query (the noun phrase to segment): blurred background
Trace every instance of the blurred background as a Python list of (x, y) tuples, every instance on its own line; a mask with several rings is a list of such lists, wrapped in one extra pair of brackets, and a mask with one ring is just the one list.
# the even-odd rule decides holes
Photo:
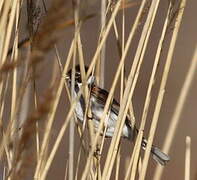
[[(171, 68), (161, 111), (154, 141), (155, 146), (162, 147), (165, 136), (169, 126), (180, 92), (182, 86), (192, 58), (197, 41), (197, 20), (196, 22), (197, 13), (196, 9), (197, 5), (197, 0), (189, 0), (186, 5), (175, 49)], [(171, 161), (165, 166), (162, 180), (184, 179), (185, 153), (185, 140), (186, 136), (191, 136), (191, 180), (197, 180), (197, 157), (195, 153), (197, 148), (197, 143), (196, 139), (197, 133), (197, 76), (194, 80), (188, 95), (177, 129), (170, 152)], [(148, 83), (150, 77), (156, 50), (162, 28), (168, 5), (168, 1), (161, 1), (159, 8), (145, 55), (145, 59), (143, 63), (142, 68), (134, 94), (133, 100), (133, 104), (137, 127), (139, 126), (143, 109)], [(92, 58), (95, 52), (98, 43), (100, 24), (100, 1), (92, 3), (86, 2), (81, 12), (82, 14), (95, 14), (95, 16), (85, 21), (81, 30), (81, 36), (83, 47), (85, 63), (86, 65), (90, 64)], [(104, 82), (105, 89), (109, 90), (120, 59), (119, 56), (113, 29), (110, 34), (107, 40), (106, 47), (105, 77)], [(66, 164), (68, 157), (68, 133), (66, 133), (47, 177), (48, 180), (59, 179), (64, 179)], [(48, 85), (48, 81), (51, 77), (51, 71), (55, 57), (55, 51), (50, 51), (45, 57), (45, 61), (42, 62), (42, 66), (37, 69), (38, 77), (36, 83), (37, 93), (41, 95)], [(145, 129), (145, 136), (148, 136), (150, 125), (161, 77), (163, 66), (166, 60), (166, 55), (172, 30), (169, 30), (162, 52), (162, 56), (157, 79), (153, 93), (153, 99), (151, 103), (151, 107)], [(68, 98), (65, 89), (62, 94), (61, 99), (55, 119), (55, 123), (53, 127), (52, 139), (55, 139), (67, 115), (69, 108)], [(63, 65), (67, 56), (71, 41), (73, 37), (74, 27), (69, 27), (61, 32), (57, 45), (59, 51)], [(127, 158), (132, 154), (133, 144), (123, 139), (121, 142), (121, 167), (120, 180), (126, 170)], [(126, 75), (128, 75), (135, 53), (145, 18), (146, 17), (142, 17), (142, 22), (137, 31), (126, 60)], [(137, 13), (140, 3), (135, 1), (133, 6), (125, 9), (126, 16), (125, 27), (126, 39)], [(23, 10), (21, 28), (21, 40), (28, 36), (26, 24), (26, 8), (24, 3)], [(150, 158), (146, 179), (152, 180), (154, 172), (157, 164)], [(76, 138), (75, 147), (76, 153), (80, 146), (79, 136), (76, 130)], [(121, 24), (122, 18), (120, 10), (117, 20), (117, 24), (121, 34)], [(104, 148), (104, 154), (106, 154), (111, 140), (107, 138)], [(40, 3), (40, 9), (42, 16), (45, 16), (44, 9)], [(46, 1), (46, 8), (49, 8), (51, 3), (50, 1)], [(119, 101), (119, 93), (118, 88), (115, 97)], [(71, 6), (70, 2), (67, 3)]]

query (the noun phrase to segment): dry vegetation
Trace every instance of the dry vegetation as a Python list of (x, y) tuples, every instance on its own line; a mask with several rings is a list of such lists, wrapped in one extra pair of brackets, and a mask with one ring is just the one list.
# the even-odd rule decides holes
[[(83, 48), (80, 31), (84, 23), (99, 15), (86, 13), (86, 6), (97, 2), (89, 1), (82, 4), (77, 0), (73, 0), (72, 5), (64, 0), (56, 0), (51, 2), (47, 10), (44, 0), (36, 1), (0, 0), (0, 7), (0, 80), (0, 113), (1, 139), (0, 143), (1, 171), (3, 178), (12, 180), (21, 179), (37, 179), (42, 180), (47, 179), (65, 133), (69, 136), (69, 147), (67, 153), (69, 157), (64, 164), (68, 164), (65, 170), (65, 179), (100, 179), (104, 180), (111, 179), (114, 172), (113, 178), (119, 179), (120, 173), (120, 153), (119, 149), (121, 132), (128, 111), (133, 125), (135, 121), (134, 107), (131, 100), (134, 94), (140, 72), (143, 65), (144, 57), (152, 30), (160, 1), (156, 0), (144, 0), (136, 2), (119, 0), (115, 1), (102, 1), (101, 20), (101, 26), (96, 51), (91, 59), (87, 74), (83, 71), (83, 81), (86, 82), (87, 77), (94, 71), (101, 88), (104, 84), (104, 70), (106, 58), (105, 51), (107, 39), (111, 32), (115, 37), (120, 61), (115, 73), (99, 129), (96, 133), (92, 130), (91, 120), (87, 122), (89, 128), (85, 125), (78, 125), (73, 113), (74, 108), (78, 99), (74, 99), (69, 94), (68, 88), (64, 77), (70, 67), (79, 63), (82, 68), (88, 63), (84, 59), (84, 54), (87, 50)], [(145, 180), (151, 148), (153, 142), (165, 92), (166, 84), (171, 66), (172, 58), (186, 3), (186, 0), (170, 1), (166, 9), (165, 16), (162, 20), (163, 27), (156, 50), (154, 62), (151, 72), (142, 114), (139, 120), (140, 128), (129, 159), (124, 178), (134, 180), (134, 179)], [(174, 112), (163, 147), (165, 154), (169, 152), (181, 113), (197, 66), (197, 49), (196, 49), (176, 106)], [(106, 156), (102, 154), (105, 139), (99, 135), (103, 128), (103, 122), (109, 107), (118, 83), (120, 83), (120, 98), (121, 104), (115, 134), (112, 139)], [(148, 145), (142, 158), (140, 148), (148, 113), (155, 81), (159, 81), (160, 85), (157, 96), (148, 137)], [(67, 105), (67, 114), (62, 116), (64, 120), (54, 141), (51, 137), (61, 95), (64, 88), (68, 94)], [(55, 61), (49, 61), (45, 64), (53, 64), (47, 67), (51, 74), (43, 92), (38, 94), (36, 90), (36, 81), (43, 75), (36, 72), (43, 68), (43, 62), (47, 60), (47, 54), (55, 51)], [(62, 35), (69, 36), (65, 29), (73, 29), (73, 39), (69, 46), (69, 52), (65, 52), (67, 57), (64, 65), (56, 45)], [(125, 74), (125, 60), (132, 44), (133, 39), (139, 26), (142, 30), (131, 66), (128, 77)], [(190, 138), (187, 136), (186, 143), (185, 180), (190, 180)], [(125, 10), (134, 7), (138, 7), (134, 23), (130, 25), (125, 25)], [(157, 78), (162, 48), (166, 42), (169, 48), (165, 55), (166, 59), (162, 65), (162, 79)], [(77, 151), (74, 146), (75, 137), (74, 128), (78, 129), (78, 137), (81, 137), (81, 148)], [(22, 32), (20, 23), (25, 24), (28, 35), (27, 39), (20, 41)], [(163, 167), (157, 166), (153, 180), (159, 180), (162, 175)], [(86, 87), (78, 93), (84, 95), (88, 101), (88, 91)], [(121, 17), (121, 27), (117, 25), (116, 16)], [(126, 26), (130, 28), (128, 38), (125, 35)], [(20, 14), (26, 7), (28, 13)], [(169, 41), (165, 41), (167, 35), (171, 37)], [(84, 133), (88, 129), (89, 133)], [(69, 107), (68, 102), (71, 102)]]

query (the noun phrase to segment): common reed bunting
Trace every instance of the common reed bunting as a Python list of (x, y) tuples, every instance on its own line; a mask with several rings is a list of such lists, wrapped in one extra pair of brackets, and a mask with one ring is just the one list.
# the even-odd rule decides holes
[[(97, 86), (94, 80), (94, 76), (90, 76), (88, 80), (87, 79), (88, 88), (90, 92), (90, 101), (89, 106), (91, 110), (91, 118), (93, 121), (95, 131), (96, 130), (98, 129), (100, 121), (101, 118), (103, 113), (105, 104), (108, 96), (108, 92), (105, 90)], [(105, 137), (112, 137), (114, 132), (118, 116), (120, 105), (114, 98), (113, 100), (107, 117), (105, 120), (106, 124), (105, 122), (106, 130)], [(127, 116), (123, 128), (122, 133), (122, 137), (123, 137), (131, 141), (134, 141), (135, 137), (138, 132), (137, 128), (132, 128), (131, 124), (128, 118)], [(169, 156), (164, 153), (158, 148), (154, 146), (152, 146), (151, 151), (152, 156), (155, 161), (162, 165), (164, 165), (170, 160)], [(78, 102), (76, 103), (75, 112), (77, 118), (82, 122), (84, 121), (84, 116), (86, 108), (85, 100), (83, 96), (84, 95), (81, 95)], [(74, 93), (74, 97), (77, 97), (77, 95), (82, 85), (82, 80), (81, 76), (80, 67), (79, 65), (76, 65), (75, 70)], [(66, 77), (69, 88), (71, 89), (72, 70), (73, 69), (69, 70)], [(143, 138), (141, 146), (143, 150), (144, 149), (146, 148), (147, 142), (145, 138)], [(85, 67), (85, 71), (87, 72), (88, 68), (89, 67)]]

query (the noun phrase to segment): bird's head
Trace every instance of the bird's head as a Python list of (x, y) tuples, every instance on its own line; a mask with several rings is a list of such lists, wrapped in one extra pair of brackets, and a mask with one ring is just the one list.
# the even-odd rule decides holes
[[(82, 84), (82, 77), (81, 72), (80, 65), (76, 65), (75, 68), (74, 75), (74, 79), (75, 85), (81, 86)], [(69, 86), (71, 85), (72, 77), (73, 69), (70, 69), (67, 74), (66, 77), (67, 83), (68, 81)], [(87, 84), (90, 85), (94, 83), (95, 81), (95, 77), (91, 75), (90, 75), (87, 80)], [(85, 76), (88, 70), (88, 66), (86, 66), (84, 67), (85, 71)]]

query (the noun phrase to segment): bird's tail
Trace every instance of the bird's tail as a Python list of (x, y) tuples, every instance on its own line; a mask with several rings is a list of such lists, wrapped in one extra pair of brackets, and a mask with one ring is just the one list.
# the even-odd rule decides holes
[[(152, 156), (155, 161), (164, 166), (170, 159), (170, 158), (167, 154), (163, 153), (160, 149), (154, 146), (152, 146), (151, 151)], [(147, 144), (147, 140), (144, 138), (143, 137), (142, 144), (142, 148), (145, 150)]]

